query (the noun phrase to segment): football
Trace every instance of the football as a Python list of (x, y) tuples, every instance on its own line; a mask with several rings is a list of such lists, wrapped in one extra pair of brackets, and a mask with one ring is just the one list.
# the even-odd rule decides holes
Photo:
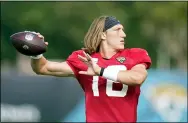
[(24, 55), (31, 56), (33, 56), (41, 54), (45, 52), (46, 52), (47, 48), (47, 47), (43, 39), (40, 38), (36, 33), (29, 31), (26, 31), (22, 32), (14, 33), (14, 34), (10, 36), (10, 40), (12, 44), (18, 52), (19, 52)]

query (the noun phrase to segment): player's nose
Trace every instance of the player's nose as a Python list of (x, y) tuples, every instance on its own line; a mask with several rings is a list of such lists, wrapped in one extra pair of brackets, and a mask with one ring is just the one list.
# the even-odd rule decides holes
[(125, 32), (123, 31), (122, 37), (125, 38), (126, 36)]
[(125, 32), (123, 31), (121, 31), (121, 35), (120, 33), (121, 38), (125, 38), (126, 36)]

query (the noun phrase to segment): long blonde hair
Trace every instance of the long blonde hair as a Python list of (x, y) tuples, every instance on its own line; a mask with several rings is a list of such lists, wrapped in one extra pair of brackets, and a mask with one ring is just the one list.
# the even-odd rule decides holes
[(84, 38), (84, 44), (85, 48), (84, 49), (90, 54), (95, 53), (93, 52), (97, 52), (99, 51), (99, 47), (101, 42), (101, 36), (103, 32), (105, 23), (105, 21), (108, 16), (101, 16), (95, 19), (94, 20), (91, 25), (89, 29)]

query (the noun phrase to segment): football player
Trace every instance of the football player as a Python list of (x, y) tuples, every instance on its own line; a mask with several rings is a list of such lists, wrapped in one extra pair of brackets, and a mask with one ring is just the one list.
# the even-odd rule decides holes
[[(140, 93), (140, 87), (145, 80), (147, 76), (147, 69), (149, 69), (151, 64), (151, 60), (146, 50), (139, 48), (131, 48), (129, 49), (124, 47), (126, 34), (125, 34), (123, 25), (115, 17), (109, 16), (100, 16), (94, 20), (85, 36), (84, 41), (84, 48), (80, 50), (74, 51), (72, 53), (64, 62), (58, 62), (48, 61), (42, 54), (37, 56), (31, 56), (31, 64), (33, 71), (39, 74), (44, 75), (59, 76), (63, 77), (67, 76), (71, 76), (76, 78), (80, 84), (82, 88), (85, 93), (86, 115), (86, 122), (136, 122), (137, 118), (137, 109), (138, 101)], [(39, 36), (43, 37), (40, 33)]]

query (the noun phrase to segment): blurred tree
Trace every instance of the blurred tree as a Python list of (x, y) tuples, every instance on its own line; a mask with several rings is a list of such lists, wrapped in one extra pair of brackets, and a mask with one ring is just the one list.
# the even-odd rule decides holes
[[(161, 46), (165, 47), (163, 51), (167, 52), (165, 48), (166, 48), (168, 44), (168, 52), (171, 56), (175, 56), (173, 52), (178, 52), (179, 59), (183, 59), (185, 54), (179, 55), (181, 50), (185, 51), (186, 47), (180, 48), (186, 45), (179, 46), (179, 50), (175, 51), (173, 50), (177, 43), (181, 40), (181, 44), (185, 44), (185, 40), (184, 40), (186, 20), (185, 16), (186, 6), (183, 4), (186, 2), (117, 2), (1, 2), (1, 36), (2, 59), (8, 59), (12, 61), (16, 61), (16, 52), (11, 45), (9, 41), (9, 36), (14, 33), (20, 31), (29, 30), (39, 32), (45, 36), (45, 40), (49, 42), (48, 52), (44, 54), (47, 58), (64, 59), (74, 50), (80, 49), (83, 45), (84, 36), (88, 29), (93, 19), (101, 15), (113, 15), (117, 17), (125, 27), (125, 31), (127, 35), (126, 41), (127, 41), (126, 47), (138, 47), (145, 48), (149, 53), (152, 59), (153, 63), (153, 67), (155, 67), (157, 62), (157, 54), (158, 50)], [(173, 43), (168, 41), (173, 38)]]
[[(171, 64), (169, 63), (171, 59), (175, 62), (178, 68), (187, 69), (187, 17), (187, 4), (184, 2), (142, 2), (142, 3), (138, 2), (134, 4), (134, 6), (137, 11), (142, 17), (140, 25), (142, 30), (142, 34), (148, 36), (146, 37), (150, 37), (151, 41), (157, 41), (158, 45), (157, 47), (158, 55), (159, 67), (166, 68), (166, 67), (170, 67)], [(153, 40), (151, 39), (155, 38), (158, 40)], [(174, 67), (176, 66), (171, 66)]]

